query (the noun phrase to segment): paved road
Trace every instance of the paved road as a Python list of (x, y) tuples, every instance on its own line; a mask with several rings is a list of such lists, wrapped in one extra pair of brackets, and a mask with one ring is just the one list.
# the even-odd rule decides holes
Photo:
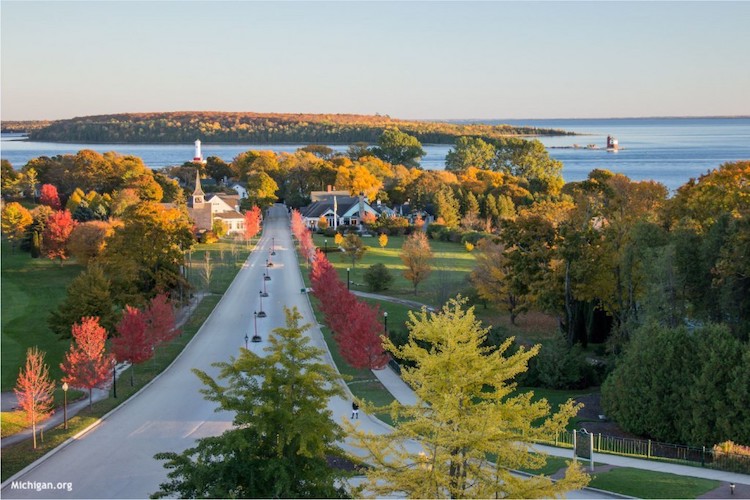
[[(244, 335), (253, 335), (253, 312), (259, 308), (259, 292), (263, 285), (262, 277), (273, 240), (276, 252), (267, 285), (270, 297), (263, 299), (263, 308), (268, 314), (268, 318), (258, 319), (259, 334), (265, 339), (271, 330), (284, 324), (283, 306), (297, 306), (306, 320), (315, 326), (308, 332), (314, 344), (327, 350), (319, 328), (316, 324), (306, 294), (299, 293), (303, 283), (294, 253), (285, 208), (276, 205), (266, 219), (263, 238), (212, 314), (179, 358), (162, 376), (101, 423), (98, 427), (62, 449), (27, 472), (14, 479), (28, 487), (33, 482), (64, 486), (56, 490), (15, 489), (7, 480), (1, 492), (3, 498), (144, 498), (158, 489), (158, 485), (166, 479), (166, 470), (152, 456), (159, 451), (181, 451), (190, 446), (199, 438), (219, 434), (231, 426), (231, 415), (225, 412), (215, 413), (214, 404), (205, 401), (199, 393), (201, 385), (190, 370), (197, 367), (215, 377), (217, 371), (210, 363), (228, 360), (244, 343)], [(332, 398), (330, 405), (337, 419), (349, 418), (350, 399)], [(373, 432), (388, 432), (388, 426), (366, 415), (360, 415), (360, 425)], [(574, 498), (596, 498), (602, 496), (588, 492), (574, 492)], [(265, 342), (250, 345), (251, 350), (260, 354)]]

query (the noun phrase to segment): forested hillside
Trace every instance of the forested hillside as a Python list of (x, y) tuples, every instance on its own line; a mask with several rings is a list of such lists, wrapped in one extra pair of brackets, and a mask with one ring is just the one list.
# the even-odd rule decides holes
[(166, 112), (89, 116), (57, 121), (44, 128), (32, 131), (30, 135), (31, 139), (56, 142), (115, 143), (178, 143), (191, 142), (198, 138), (213, 143), (305, 143), (348, 144), (356, 142), (375, 143), (385, 128), (395, 127), (418, 138), (423, 143), (453, 144), (459, 136), (474, 136), (490, 138), (524, 135), (567, 135), (565, 131), (527, 127), (472, 125), (463, 125), (435, 122), (398, 120), (379, 115), (313, 114), (272, 114), (225, 112)]
[(2, 133), (29, 133), (43, 128), (48, 126), (54, 122), (47, 120), (31, 120), (29, 121), (3, 121), (1, 129)]

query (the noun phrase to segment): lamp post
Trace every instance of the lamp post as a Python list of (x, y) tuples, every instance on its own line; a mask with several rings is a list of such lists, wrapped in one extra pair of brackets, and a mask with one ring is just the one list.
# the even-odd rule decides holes
[(324, 252), (327, 256), (327, 239), (324, 239)]
[(260, 310), (257, 314), (257, 317), (262, 317), (260, 318), (266, 317), (266, 313), (263, 311), (262, 304), (263, 292), (261, 291), (259, 291), (260, 301)]
[(265, 273), (264, 275), (263, 286), (263, 290), (261, 294), (262, 297), (268, 297), (268, 295), (266, 286)]
[(272, 237), (272, 242), (271, 255), (274, 256), (276, 255), (275, 248), (275, 237)]
[(116, 385), (116, 359), (113, 359), (113, 398), (117, 398)]
[(248, 342), (249, 338), (247, 334), (246, 332), (244, 336), (245, 348), (248, 349)]
[[(274, 266), (273, 262), (269, 259), (267, 259), (266, 263), (267, 267), (272, 267)], [(272, 255), (271, 253), (270, 255)]]
[(387, 324), (388, 316), (388, 312), (386, 311), (385, 310), (383, 314), (384, 318), (384, 333), (387, 337), (388, 333)]
[(68, 429), (67, 416), (67, 392), (69, 387), (67, 383), (68, 382), (66, 382), (62, 384), (62, 389), (64, 393), (64, 429)]
[(350, 290), (350, 283), (351, 285), (350, 276), (350, 268), (347, 268), (347, 290)]
[(269, 281), (271, 280), (270, 273), (269, 275), (267, 271), (264, 271), (264, 281)]
[(254, 334), (252, 338), (252, 342), (256, 343), (261, 341), (261, 337), (258, 335), (257, 324), (257, 319), (258, 313), (254, 311)]

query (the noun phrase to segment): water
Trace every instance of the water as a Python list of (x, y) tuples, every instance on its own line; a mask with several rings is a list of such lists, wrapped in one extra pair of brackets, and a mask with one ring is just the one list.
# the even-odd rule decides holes
[[(562, 129), (588, 135), (538, 138), (547, 146), (551, 156), (563, 162), (563, 175), (566, 181), (584, 180), (591, 170), (600, 168), (622, 173), (635, 180), (655, 180), (663, 183), (671, 190), (725, 162), (750, 159), (750, 118), (703, 118), (679, 119), (655, 118), (651, 119), (595, 119), (525, 120), (484, 120), (476, 123), (523, 125)], [(168, 144), (154, 145), (132, 144), (66, 144), (24, 141), (22, 136), (4, 133), (0, 142), (0, 155), (18, 168), (34, 157), (75, 153), (81, 149), (91, 149), (101, 152), (112, 151), (141, 157), (148, 166), (155, 168), (180, 164), (193, 158), (193, 144)], [(234, 145), (202, 143), (203, 156), (218, 156), (228, 162), (241, 153), (250, 149), (292, 152), (305, 145), (282, 145), (254, 144)], [(426, 153), (420, 164), (426, 169), (442, 169), (450, 145), (424, 145)], [(615, 135), (623, 149), (616, 153), (609, 153), (604, 150), (607, 135)], [(596, 144), (601, 150), (571, 149), (558, 149), (574, 145)], [(347, 146), (332, 146), (335, 151), (346, 152)]]

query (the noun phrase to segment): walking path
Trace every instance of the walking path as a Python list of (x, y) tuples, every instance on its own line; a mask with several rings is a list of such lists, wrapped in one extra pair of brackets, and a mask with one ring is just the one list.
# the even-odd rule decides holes
[[(200, 292), (193, 297), (188, 305), (180, 309), (176, 315), (176, 325), (179, 329), (185, 324), (206, 293)], [(37, 425), (38, 431), (51, 429), (64, 423), (65, 413), (62, 407), (57, 407), (51, 417)], [(32, 428), (27, 428), (17, 433), (0, 439), (0, 448), (4, 448), (18, 443), (32, 437)], [(67, 418), (70, 419), (89, 406), (88, 393), (83, 398), (67, 403)], [(17, 410), (17, 399), (14, 392), (10, 391), (1, 393), (2, 412)], [(101, 389), (95, 388), (92, 392), (92, 403), (105, 399), (109, 396), (109, 385), (107, 388)], [(115, 370), (117, 378), (129, 367), (129, 363), (119, 363)]]
[[(675, 464), (667, 462), (640, 459), (622, 456), (599, 453), (595, 453), (594, 458), (595, 462), (617, 466), (662, 472), (685, 476), (718, 480), (727, 484), (721, 486), (729, 495), (728, 484), (733, 482), (737, 485), (734, 496), (738, 498), (750, 498), (750, 475), (722, 471), (718, 470)], [(401, 403), (407, 405), (415, 404), (416, 398), (414, 392), (389, 366), (381, 370), (373, 370), (373, 373), (388, 391)], [(572, 458), (572, 450), (536, 444), (534, 448), (549, 455), (563, 457)], [(742, 497), (743, 491), (747, 496)]]

